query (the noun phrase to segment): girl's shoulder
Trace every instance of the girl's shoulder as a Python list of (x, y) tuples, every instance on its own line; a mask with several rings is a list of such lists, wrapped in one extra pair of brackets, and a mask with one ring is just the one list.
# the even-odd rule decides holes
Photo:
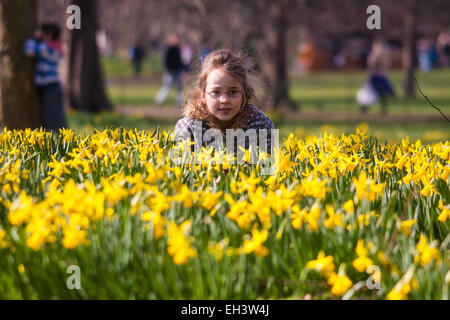
[(195, 120), (191, 118), (187, 117), (185, 117), (179, 120), (178, 120), (175, 126), (175, 131), (174, 129), (175, 134), (181, 134), (193, 132), (194, 124)]
[(274, 129), (274, 125), (271, 119), (261, 110), (252, 105), (249, 105), (250, 111), (250, 115), (248, 118), (247, 122), (248, 128), (261, 129)]
[(190, 138), (192, 139), (194, 138), (194, 134), (197, 130), (201, 130), (202, 133), (209, 127), (202, 123), (204, 122), (188, 117), (185, 117), (179, 120), (178, 120), (175, 126), (174, 133), (177, 137), (179, 139), (186, 139)]
[(183, 118), (178, 120), (176, 124), (175, 129), (181, 129), (188, 128), (192, 126), (193, 126), (195, 120), (191, 118), (187, 117), (183, 117)]

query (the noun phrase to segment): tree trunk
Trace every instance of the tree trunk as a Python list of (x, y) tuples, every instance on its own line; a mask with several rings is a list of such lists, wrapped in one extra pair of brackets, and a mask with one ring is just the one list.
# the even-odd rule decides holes
[(102, 110), (112, 110), (112, 106), (106, 95), (102, 70), (100, 63), (99, 51), (96, 41), (96, 36), (98, 28), (98, 0), (73, 0), (73, 4), (79, 6), (81, 10), (81, 29), (75, 29), (71, 31), (72, 35), (71, 40), (70, 57), (69, 84), (70, 104), (74, 109), (96, 113)]
[(7, 127), (10, 129), (38, 128), (42, 126), (41, 113), (41, 104), (34, 81), (34, 61), (28, 57), (24, 55), (23, 50), (26, 39), (32, 36), (36, 26), (36, 11), (37, 7), (36, 0), (0, 0), (0, 127)]
[(264, 76), (269, 87), (267, 100), (270, 107), (274, 109), (281, 109), (285, 111), (297, 110), (297, 105), (289, 98), (289, 83), (287, 71), (287, 34), (289, 26), (288, 16), (289, 12), (289, 0), (285, 1), (267, 1), (267, 14), (268, 16), (267, 23), (264, 23), (265, 29), (264, 61), (262, 65)]
[(416, 23), (417, 21), (416, 16), (417, 12), (415, 0), (411, 0), (411, 1), (405, 11), (404, 21), (404, 25), (405, 31), (404, 30), (403, 51), (403, 71), (404, 75), (403, 84), (404, 93), (405, 97), (414, 97), (416, 92), (414, 86), (414, 82), (413, 82), (416, 65), (417, 58), (416, 47)]

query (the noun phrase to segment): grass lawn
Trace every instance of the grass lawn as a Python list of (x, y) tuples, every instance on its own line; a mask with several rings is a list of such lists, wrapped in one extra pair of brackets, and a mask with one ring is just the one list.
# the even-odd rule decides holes
[[(354, 72), (322, 72), (299, 76), (292, 77), (292, 82), (290, 94), (294, 101), (301, 104), (304, 110), (317, 110), (351, 112), (359, 112), (355, 97), (356, 93), (364, 82), (367, 76), (365, 72), (361, 71)], [(450, 70), (437, 70), (428, 73), (418, 72), (416, 76), (418, 82), (424, 94), (431, 100), (433, 104), (441, 109), (441, 111), (450, 116)], [(393, 71), (389, 75), (396, 92), (397, 98), (391, 99), (389, 105), (389, 112), (393, 114), (436, 114), (438, 111), (429, 105), (423, 96), (418, 93), (415, 98), (408, 99), (403, 96), (402, 87), (402, 75), (400, 71)], [(379, 106), (374, 106), (370, 112), (377, 113), (381, 112)]]
[[(293, 100), (301, 106), (302, 110), (309, 111), (359, 112), (355, 97), (357, 91), (363, 84), (367, 76), (364, 71), (327, 71), (298, 75), (292, 75), (290, 93)], [(130, 77), (132, 73), (131, 64), (118, 58), (106, 58), (103, 63), (107, 78), (111, 80), (107, 90), (114, 105), (141, 106), (154, 105), (154, 98), (162, 83), (162, 69), (157, 56), (153, 55), (144, 62), (143, 80), (133, 81)], [(418, 72), (416, 77), (423, 92), (441, 111), (450, 116), (450, 70), (434, 70), (426, 73)], [(393, 114), (438, 114), (437, 110), (430, 106), (423, 96), (419, 94), (415, 98), (405, 99), (402, 92), (402, 73), (398, 70), (394, 70), (389, 75), (398, 97), (390, 100), (389, 112)], [(172, 107), (175, 103), (175, 90), (173, 89), (164, 105)], [(375, 106), (368, 112), (379, 113), (379, 106)], [(120, 82), (114, 81), (121, 78)]]
[[(107, 78), (128, 78), (133, 76), (133, 71), (132, 64), (130, 59), (124, 59), (120, 57), (116, 56), (114, 57), (106, 57), (102, 59), (102, 63), (103, 69)], [(163, 66), (161, 64), (161, 59), (157, 53), (153, 53), (144, 60), (142, 66), (142, 76), (147, 76), (156, 74), (160, 74), (163, 70)]]
[[(364, 81), (366, 74), (362, 71), (355, 72), (319, 72), (293, 76), (291, 80), (291, 97), (306, 111), (359, 112), (355, 99), (355, 94)], [(113, 103), (117, 106), (148, 106), (154, 104), (154, 97), (160, 86), (161, 73), (157, 56), (155, 54), (144, 63), (143, 79), (134, 81), (130, 76), (132, 72), (131, 65), (127, 61), (116, 58), (108, 58), (103, 61), (105, 70), (109, 81), (108, 92)], [(87, 114), (75, 112), (69, 112), (69, 126), (77, 132), (89, 134), (95, 129), (101, 130), (107, 127), (114, 127), (121, 126), (129, 129), (134, 128), (152, 131), (158, 127), (162, 130), (173, 130), (177, 119), (165, 121), (158, 121), (140, 116), (133, 117), (120, 115), (116, 113), (106, 113), (94, 116)], [(368, 121), (369, 134), (373, 135), (382, 141), (397, 142), (408, 135), (413, 140), (420, 139), (425, 143), (448, 140), (450, 136), (450, 127), (447, 121), (443, 119), (434, 123), (399, 125), (392, 125)], [(309, 135), (319, 135), (325, 131), (337, 135), (354, 133), (361, 123), (357, 121), (331, 121), (326, 119), (314, 121), (292, 121), (278, 117), (273, 119), (277, 128), (280, 129), (280, 138), (286, 137), (291, 132), (301, 137)], [(417, 78), (423, 91), (435, 106), (439, 107), (443, 113), (450, 117), (450, 70), (437, 70), (427, 73), (418, 73)], [(404, 99), (401, 94), (401, 72), (395, 71), (390, 75), (399, 97), (391, 102), (389, 108), (389, 114), (438, 114), (437, 110), (430, 106), (426, 100), (420, 95), (412, 99)], [(175, 100), (175, 93), (173, 89), (165, 103), (165, 107), (171, 107)], [(377, 114), (380, 108), (376, 105), (368, 112)]]

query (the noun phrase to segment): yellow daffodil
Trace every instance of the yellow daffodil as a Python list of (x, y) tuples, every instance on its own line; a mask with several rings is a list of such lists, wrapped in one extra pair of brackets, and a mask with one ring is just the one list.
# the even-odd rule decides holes
[(359, 239), (357, 243), (356, 250), (356, 252), (358, 256), (359, 257), (354, 260), (353, 261), (353, 267), (360, 272), (365, 272), (369, 266), (373, 265), (375, 263), (368, 257), (369, 253), (368, 250), (364, 246), (364, 241), (363, 239)]
[(420, 192), (424, 197), (428, 197), (429, 195), (434, 193), (435, 194), (440, 195), (440, 193), (436, 190), (435, 189), (433, 184), (432, 184), (428, 181), (426, 181), (424, 186), (423, 188)]
[(404, 220), (400, 222), (399, 228), (404, 235), (406, 236), (410, 236), (411, 232), (411, 228), (417, 223), (417, 219), (411, 219), (409, 220)]
[(354, 205), (353, 200), (349, 199), (351, 200), (349, 200), (344, 203), (344, 210), (346, 210), (349, 214), (353, 214), (355, 210), (354, 209)]
[(298, 205), (299, 204), (295, 204), (292, 208), (291, 220), (291, 224), (293, 228), (298, 229), (300, 229), (307, 214), (306, 210), (302, 209), (302, 211)]
[(146, 221), (150, 221), (151, 223), (150, 225), (146, 225), (145, 228), (147, 230), (152, 229), (154, 238), (157, 239), (161, 238), (164, 234), (166, 225), (166, 220), (159, 212), (147, 211), (141, 214), (141, 220)]
[(445, 206), (443, 205), (442, 198), (441, 200), (440, 198), (438, 207), (441, 211), (441, 212), (438, 217), (438, 220), (444, 223), (445, 223), (450, 216), (450, 210), (449, 205)]
[(305, 219), (308, 225), (308, 229), (311, 231), (317, 231), (318, 229), (318, 221), (320, 217), (321, 213), (321, 210), (318, 204), (316, 203), (315, 202), (310, 211), (310, 212), (305, 215)]
[(317, 259), (313, 260), (307, 262), (306, 267), (307, 268), (323, 274), (323, 275), (327, 276), (331, 275), (334, 271), (335, 267), (333, 260), (333, 256), (325, 256), (325, 252), (321, 250), (318, 254)]
[(332, 284), (331, 293), (337, 296), (343, 296), (348, 290), (352, 288), (353, 284), (351, 280), (344, 274), (338, 274), (332, 273), (329, 277), (327, 281), (331, 286)]
[(430, 264), (432, 260), (439, 261), (441, 257), (440, 253), (435, 243), (431, 244), (432, 245), (429, 244), (425, 235), (421, 234), (420, 239), (416, 246), (418, 253), (414, 258), (415, 263), (420, 263), (422, 266), (426, 266)]
[(252, 236), (250, 240), (244, 240), (243, 249), (243, 253), (248, 254), (254, 252), (257, 256), (261, 257), (265, 257), (269, 252), (268, 248), (266, 248), (263, 244), (267, 239), (268, 235), (268, 231), (266, 230), (262, 230), (260, 231), (255, 228), (251, 231), (252, 235)]
[(197, 257), (197, 253), (191, 246), (191, 239), (186, 236), (190, 229), (192, 223), (189, 219), (179, 226), (174, 222), (170, 220), (168, 235), (169, 233), (168, 242), (168, 252), (173, 258), (174, 263), (180, 265), (186, 264), (189, 258), (193, 258)]
[(415, 269), (412, 265), (403, 276), (396, 284), (393, 289), (389, 292), (386, 298), (389, 300), (407, 300), (409, 292), (413, 289), (417, 289), (418, 285), (417, 280), (413, 278), (414, 273)]
[(229, 239), (227, 238), (225, 238), (220, 241), (221, 242), (215, 243), (211, 243), (208, 245), (208, 249), (209, 253), (215, 257), (217, 261), (221, 261), (223, 258), (224, 252), (226, 252), (229, 243)]
[(342, 214), (336, 214), (333, 207), (329, 205), (326, 206), (326, 211), (328, 215), (328, 219), (325, 220), (324, 223), (325, 226), (330, 229), (334, 229), (335, 226), (341, 226), (343, 225), (342, 218)]
[(7, 241), (6, 232), (4, 229), (0, 228), (0, 249), (8, 247), (9, 243), (9, 241)]

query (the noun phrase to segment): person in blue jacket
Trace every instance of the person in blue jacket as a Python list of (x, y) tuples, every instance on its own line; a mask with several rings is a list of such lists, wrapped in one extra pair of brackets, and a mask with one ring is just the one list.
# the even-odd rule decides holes
[(45, 129), (57, 131), (62, 128), (67, 127), (65, 113), (63, 107), (63, 96), (61, 82), (59, 72), (59, 63), (63, 56), (62, 44), (59, 40), (60, 34), (60, 26), (50, 23), (48, 24), (43, 24), (39, 29), (35, 31), (34, 36), (26, 41), (24, 48), (24, 53), (30, 57), (35, 58), (35, 74), (34, 79), (40, 96), (42, 100), (42, 116), (43, 124)]
[(386, 42), (383, 38), (377, 38), (372, 45), (372, 49), (368, 57), (369, 79), (370, 84), (376, 93), (381, 106), (381, 112), (383, 115), (387, 115), (388, 105), (388, 97), (395, 97), (396, 95), (393, 87), (387, 76), (388, 71), (391, 65), (390, 50)]

